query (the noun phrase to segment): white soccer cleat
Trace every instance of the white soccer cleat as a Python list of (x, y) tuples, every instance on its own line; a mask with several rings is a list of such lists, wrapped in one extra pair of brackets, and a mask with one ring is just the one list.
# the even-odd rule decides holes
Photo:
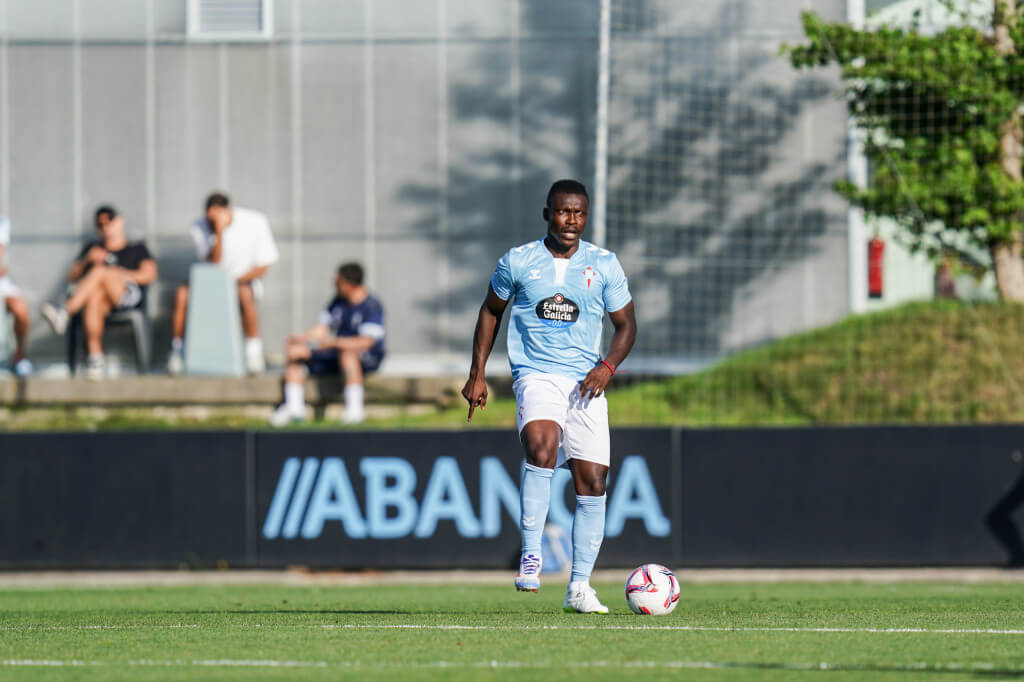
[(51, 326), (55, 334), (59, 335), (63, 335), (67, 328), (69, 321), (69, 315), (66, 309), (62, 307), (58, 307), (48, 302), (42, 303), (41, 311), (42, 315)]
[(563, 604), (563, 609), (567, 612), (606, 614), (609, 612), (608, 608), (598, 600), (595, 589), (588, 585), (584, 585), (574, 588), (571, 584), (567, 590), (566, 598)]
[(538, 592), (540, 586), (540, 576), (542, 561), (540, 554), (522, 554), (520, 565), (519, 572), (514, 581), (515, 586), (518, 591)]
[(274, 427), (279, 428), (286, 426), (292, 423), (303, 421), (304, 415), (296, 413), (289, 409), (287, 404), (282, 404), (274, 411), (269, 419), (269, 424)]

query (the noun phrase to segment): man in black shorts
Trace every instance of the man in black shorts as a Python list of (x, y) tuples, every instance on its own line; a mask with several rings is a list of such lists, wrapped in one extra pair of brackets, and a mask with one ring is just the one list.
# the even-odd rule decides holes
[(107, 315), (112, 311), (139, 307), (144, 301), (146, 287), (157, 278), (157, 264), (143, 241), (128, 241), (125, 234), (124, 220), (111, 205), (103, 205), (95, 211), (95, 225), (100, 238), (85, 245), (69, 270), (68, 278), (74, 285), (72, 295), (61, 305), (43, 303), (42, 313), (57, 334), (64, 334), (72, 315), (82, 312), (88, 352), (87, 377), (96, 380), (104, 377), (104, 358), (102, 348), (102, 336)]
[(339, 267), (335, 280), (336, 295), (321, 313), (317, 324), (302, 334), (293, 335), (288, 338), (286, 351), (287, 363), (284, 375), (284, 402), (272, 415), (270, 422), (274, 427), (305, 419), (305, 405), (303, 383), (307, 372), (313, 375), (344, 374), (344, 410), (343, 419), (344, 423), (358, 423), (364, 419), (363, 374), (377, 370), (385, 354), (385, 335), (383, 309), (379, 300), (366, 290), (363, 269), (358, 263), (348, 263)]

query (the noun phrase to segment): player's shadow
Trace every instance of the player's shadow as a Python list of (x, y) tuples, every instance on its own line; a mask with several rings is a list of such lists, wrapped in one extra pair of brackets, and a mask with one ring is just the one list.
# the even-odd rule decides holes
[[(297, 609), (279, 608), (257, 609), (206, 609), (184, 610), (167, 610), (160, 613), (176, 615), (264, 615), (268, 614), (283, 615), (369, 615), (426, 616), (461, 615), (465, 612), (457, 609), (446, 610), (434, 608), (428, 609), (351, 609), (343, 607), (332, 609)], [(491, 610), (483, 609), (474, 610), (474, 615), (508, 615), (508, 610), (495, 608)], [(543, 610), (537, 613), (545, 613)]]
[(330, 609), (295, 609), (277, 608), (275, 609), (213, 609), (191, 610), (169, 610), (162, 613), (178, 615), (261, 615), (266, 614), (285, 615), (289, 614), (304, 615), (415, 615), (425, 613), (434, 613), (425, 611), (414, 611), (395, 609), (348, 609), (344, 608)]
[(925, 674), (942, 675), (956, 675), (961, 678), (988, 679), (995, 678), (1020, 679), (1023, 672), (1021, 669), (980, 668), (976, 669), (969, 664), (949, 664), (945, 666), (939, 664), (934, 667), (920, 667), (913, 665), (814, 663), (756, 662), (720, 662), (695, 663), (692, 668), (705, 668), (725, 670), (780, 671), (791, 673), (806, 671), (881, 673), (912, 673), (918, 677)]
[(1013, 513), (1024, 505), (1024, 466), (1021, 471), (1015, 483), (1010, 489), (994, 506), (985, 517), (985, 524), (1009, 554), (1008, 567), (1015, 568), (1024, 568), (1024, 543), (1020, 529), (1013, 519)]

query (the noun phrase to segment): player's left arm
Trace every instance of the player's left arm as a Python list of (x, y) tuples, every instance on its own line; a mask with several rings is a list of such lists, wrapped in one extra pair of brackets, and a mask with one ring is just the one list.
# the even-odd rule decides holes
[(581, 394), (586, 397), (597, 397), (603, 394), (613, 374), (612, 368), (617, 368), (629, 353), (635, 341), (637, 329), (633, 302), (631, 301), (623, 307), (608, 314), (613, 324), (614, 331), (609, 350), (603, 361), (589, 372), (580, 385)]

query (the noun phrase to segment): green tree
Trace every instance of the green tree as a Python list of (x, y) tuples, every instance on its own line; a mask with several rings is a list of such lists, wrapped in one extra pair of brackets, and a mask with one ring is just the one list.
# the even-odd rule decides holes
[(843, 23), (827, 23), (811, 12), (801, 16), (808, 44), (783, 48), (796, 68), (840, 67), (850, 115), (864, 132), (866, 154), (873, 170), (866, 188), (843, 181), (836, 186), (839, 192), (869, 215), (890, 217), (900, 224), (911, 247), (935, 254), (942, 249), (962, 249), (966, 243), (990, 252), (999, 291), (1004, 300), (1024, 301), (1024, 268), (1022, 230), (1024, 215), (1024, 184), (1022, 178), (1024, 60), (1016, 46), (1024, 47), (1024, 31), (1017, 0), (995, 0), (989, 31), (969, 25), (950, 26), (939, 33), (926, 36), (916, 25), (907, 29), (883, 27), (876, 30), (860, 30)]

